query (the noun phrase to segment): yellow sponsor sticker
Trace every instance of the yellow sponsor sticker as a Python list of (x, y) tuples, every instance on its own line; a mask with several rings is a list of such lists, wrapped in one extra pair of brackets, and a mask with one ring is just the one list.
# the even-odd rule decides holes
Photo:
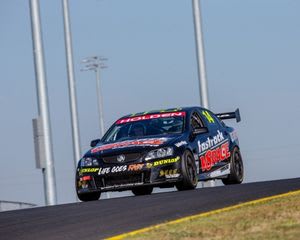
[(146, 166), (148, 168), (152, 168), (153, 164), (151, 163), (147, 163)]
[(83, 168), (85, 169), (80, 169), (79, 173), (81, 174), (84, 173), (92, 173), (100, 171), (99, 170), (99, 168)]
[(166, 170), (160, 170), (160, 176), (159, 174), (160, 177), (165, 176), (170, 176), (178, 174), (178, 169), (168, 169)]
[(180, 157), (178, 156), (179, 157), (168, 159), (159, 160), (154, 162), (153, 161), (153, 166), (157, 166), (173, 163), (177, 163), (175, 162), (179, 161)]

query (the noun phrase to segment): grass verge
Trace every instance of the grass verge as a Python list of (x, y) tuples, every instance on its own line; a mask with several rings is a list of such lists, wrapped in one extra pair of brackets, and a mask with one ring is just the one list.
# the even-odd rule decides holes
[(262, 239), (266, 240), (273, 239), (300, 240), (300, 192), (297, 193), (253, 204), (240, 207), (230, 210), (204, 216), (197, 217), (178, 223), (164, 224), (149, 231), (128, 236), (121, 239), (150, 239), (173, 240), (183, 239), (184, 240), (198, 239), (219, 240), (238, 240), (243, 239), (247, 240), (258, 239)]

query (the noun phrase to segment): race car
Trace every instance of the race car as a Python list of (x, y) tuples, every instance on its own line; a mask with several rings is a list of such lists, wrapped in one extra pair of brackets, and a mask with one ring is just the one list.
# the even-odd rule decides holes
[(225, 185), (242, 183), (244, 175), (244, 168), (236, 130), (226, 125), (222, 120), (235, 118), (238, 123), (241, 119), (239, 111), (216, 114), (207, 109), (200, 107), (187, 107), (138, 113), (125, 116), (117, 120), (109, 129), (102, 138), (91, 141), (91, 149), (79, 160), (76, 172), (76, 190), (78, 197), (81, 201), (99, 200), (101, 192), (131, 190), (134, 195), (144, 195), (151, 194), (154, 187), (166, 188), (175, 186), (179, 191), (197, 188), (198, 181), (206, 181), (220, 178)]

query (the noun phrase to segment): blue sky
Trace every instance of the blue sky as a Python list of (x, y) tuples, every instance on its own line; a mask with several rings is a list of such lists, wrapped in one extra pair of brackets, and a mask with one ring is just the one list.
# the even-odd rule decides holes
[[(299, 177), (300, 158), (297, 150), (300, 146), (299, 136), (300, 103), (299, 98), (300, 80), (299, 64), (300, 48), (300, 2), (296, 0), (227, 0), (201, 0), (209, 93), (211, 110), (217, 112), (234, 110), (240, 107), (242, 123), (227, 122), (238, 129), (246, 170), (246, 182), (295, 177)], [(163, 108), (198, 105), (199, 101), (192, 13), (191, 0), (92, 0), (86, 1), (70, 0), (70, 10), (73, 38), (73, 48), (79, 110), (82, 152), (87, 151), (90, 140), (98, 137), (98, 121), (96, 100), (95, 77), (93, 72), (81, 72), (81, 58), (93, 55), (101, 55), (109, 58), (107, 64), (109, 68), (103, 70), (101, 77), (104, 102), (104, 116), (107, 129), (115, 119), (127, 113)], [(0, 200), (24, 201), (39, 204), (44, 204), (42, 172), (35, 167), (31, 120), (37, 116), (36, 94), (29, 10), (29, 2), (22, 0), (2, 0), (0, 4), (0, 59), (1, 73), (0, 104), (1, 118), (0, 131), (1, 135), (0, 144), (1, 155)], [(59, 203), (74, 202), (74, 173), (64, 43), (62, 9), (61, 1), (57, 0), (49, 1), (41, 0), (40, 5), (51, 118), (58, 199)]]

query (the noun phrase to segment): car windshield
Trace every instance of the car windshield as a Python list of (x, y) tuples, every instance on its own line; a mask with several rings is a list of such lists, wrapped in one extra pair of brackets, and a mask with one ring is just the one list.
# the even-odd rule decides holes
[(117, 121), (113, 126), (106, 134), (102, 140), (102, 142), (113, 142), (139, 138), (151, 136), (161, 135), (182, 133), (184, 128), (184, 120), (185, 112), (177, 112), (173, 113), (155, 114), (146, 115), (135, 117), (124, 118)]

